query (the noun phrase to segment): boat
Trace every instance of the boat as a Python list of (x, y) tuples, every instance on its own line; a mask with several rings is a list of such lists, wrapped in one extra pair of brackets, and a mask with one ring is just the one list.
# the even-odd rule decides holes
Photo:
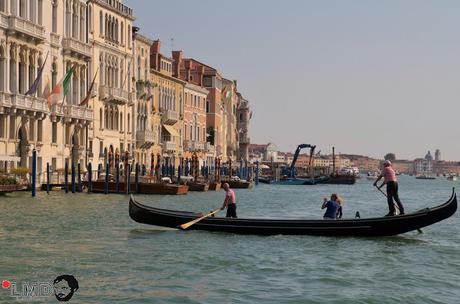
[[(135, 183), (130, 183), (130, 188), (131, 192), (135, 192), (143, 194), (155, 194), (176, 195), (180, 195), (187, 194), (188, 190), (188, 186), (184, 185), (171, 184), (165, 183), (139, 183), (139, 188), (137, 191)], [(126, 187), (124, 182), (120, 182), (118, 186), (118, 192), (117, 190), (117, 186), (115, 182), (108, 182), (108, 192), (113, 193), (126, 194)], [(99, 193), (105, 193), (105, 181), (92, 181), (92, 192)], [(83, 185), (87, 187), (89, 182), (84, 181)]]
[(218, 182), (214, 181), (209, 183), (209, 190), (216, 191), (220, 191), (221, 187), (221, 182)]
[(296, 177), (292, 178), (286, 177), (279, 180), (273, 181), (272, 180), (271, 184), (282, 185), (313, 185), (318, 184), (325, 183), (328, 181), (329, 177), (325, 176), (318, 176), (320, 177), (310, 178), (304, 178)]
[(437, 178), (434, 176), (429, 175), (425, 174), (420, 174), (422, 175), (417, 175), (416, 178), (417, 179), (429, 180), (433, 180)]
[(239, 189), (247, 189), (252, 187), (253, 185), (253, 183), (245, 180), (240, 179), (236, 176), (234, 176), (230, 178), (226, 177), (227, 178), (223, 177), (221, 180), (221, 183), (228, 183), (230, 187), (230, 188)]
[(192, 191), (205, 192), (209, 190), (209, 184), (204, 182), (194, 182), (190, 183), (187, 183), (187, 186), (190, 188), (187, 190)]
[(446, 180), (452, 181), (456, 181), (457, 179), (457, 178), (456, 174), (448, 174), (446, 178), (448, 179)]
[[(455, 190), (453, 190), (452, 195), (446, 203), (432, 208), (427, 208), (411, 213), (387, 217), (333, 220), (283, 219), (264, 219), (208, 217), (193, 225), (189, 229), (213, 231), (242, 234), (269, 235), (311, 235), (334, 236), (361, 236), (365, 237), (384, 236), (392, 236), (420, 229), (448, 218), (457, 211), (457, 200)], [(199, 213), (162, 209), (139, 204), (131, 194), (129, 204), (129, 215), (135, 222), (146, 224), (172, 228), (176, 228), (203, 215)]]

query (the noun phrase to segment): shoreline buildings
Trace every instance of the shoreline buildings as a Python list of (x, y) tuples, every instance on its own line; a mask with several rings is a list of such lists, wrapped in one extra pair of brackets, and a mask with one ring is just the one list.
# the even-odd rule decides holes
[(132, 9), (117, 0), (19, 0), (15, 1), (0, 1), (0, 171), (8, 171), (14, 167), (31, 167), (32, 149), (38, 151), (37, 172), (43, 172), (48, 162), (53, 170), (62, 169), (66, 164), (86, 166), (90, 161), (96, 169), (108, 164), (112, 170), (126, 161), (142, 165), (146, 174), (153, 174), (154, 168), (162, 164), (178, 166), (184, 158), (198, 157), (200, 165), (213, 165), (217, 157), (222, 162), (247, 159), (249, 142), (248, 129), (251, 110), (248, 102), (237, 89), (237, 81), (225, 79), (219, 71), (195, 59), (184, 59), (182, 51), (173, 51), (171, 58), (161, 53), (161, 42), (140, 34), (139, 29), (133, 25), (135, 18)]

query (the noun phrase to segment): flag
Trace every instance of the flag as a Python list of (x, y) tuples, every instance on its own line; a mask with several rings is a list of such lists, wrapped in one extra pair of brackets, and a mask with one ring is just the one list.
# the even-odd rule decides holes
[(232, 91), (227, 89), (227, 87), (224, 87), (223, 91), (222, 92), (223, 99), (231, 98), (232, 96)]
[(92, 82), (85, 98), (82, 102), (81, 100), (80, 106), (86, 105), (89, 101), (90, 100), (92, 91), (96, 78), (99, 68), (98, 69), (95, 74)]
[(26, 95), (33, 95), (35, 94), (37, 90), (42, 76), (43, 70), (47, 60), (49, 53), (49, 51), (46, 56), (45, 60), (41, 66), (38, 71), (37, 76), (33, 83), (29, 89), (25, 94)]
[(62, 80), (54, 87), (47, 98), (48, 102), (48, 105), (51, 106), (56, 100), (60, 100), (64, 98), (67, 95), (71, 79), (73, 74), (75, 70), (75, 64), (66, 74)]
[(42, 93), (41, 97), (42, 95), (45, 99), (46, 98), (50, 95), (50, 81), (49, 77), (45, 75), (44, 78), (45, 87), (44, 88), (42, 92)]

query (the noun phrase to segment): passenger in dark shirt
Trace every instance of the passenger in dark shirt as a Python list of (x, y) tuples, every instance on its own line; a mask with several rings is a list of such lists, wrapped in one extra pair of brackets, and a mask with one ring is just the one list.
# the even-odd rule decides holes
[(322, 206), (321, 209), (325, 209), (326, 207), (326, 211), (323, 217), (325, 219), (334, 219), (341, 218), (342, 216), (342, 208), (341, 204), (342, 200), (339, 198), (337, 194), (333, 193), (329, 201), (327, 198), (324, 198), (324, 201)]

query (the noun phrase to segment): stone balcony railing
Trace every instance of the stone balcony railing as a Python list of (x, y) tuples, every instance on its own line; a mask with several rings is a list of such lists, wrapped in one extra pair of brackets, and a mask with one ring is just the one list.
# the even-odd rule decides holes
[(201, 151), (205, 150), (205, 144), (203, 142), (195, 141), (194, 140), (192, 147), (194, 151)]
[(0, 26), (4, 28), (8, 28), (9, 24), (9, 21), (8, 16), (1, 12), (0, 13)]
[(102, 85), (100, 86), (99, 87), (99, 95), (102, 100), (109, 102), (113, 102), (119, 104), (124, 104), (128, 103), (131, 99), (130, 97), (131, 97), (130, 93), (126, 91), (119, 88), (104, 86), (106, 85)]
[(175, 142), (171, 141), (163, 141), (162, 147), (164, 151), (176, 151), (176, 146)]
[(65, 54), (70, 54), (78, 58), (80, 58), (88, 60), (91, 58), (92, 54), (92, 50), (90, 44), (86, 43), (74, 38), (67, 38), (67, 37), (62, 39), (62, 44), (63, 50)]
[(163, 113), (162, 118), (162, 122), (165, 124), (170, 125), (174, 125), (179, 120), (179, 116), (178, 112), (170, 110), (164, 110)]
[(206, 142), (205, 145), (205, 149), (208, 153), (215, 154), (216, 150), (215, 146), (208, 142)]
[(7, 103), (9, 102), (10, 106), (13, 108), (38, 112), (49, 113), (47, 102), (45, 99), (31, 96), (27, 96), (19, 94), (14, 94), (7, 97), (5, 93), (3, 101)]
[(72, 120), (72, 119), (76, 120), (87, 121), (89, 122), (93, 121), (93, 109), (83, 106), (64, 104), (54, 104), (51, 108), (51, 112), (53, 115), (65, 117), (68, 120)]
[(18, 16), (10, 15), (8, 22), (8, 32), (17, 32), (26, 35), (33, 40), (37, 42), (43, 42), (45, 39), (45, 30), (43, 26), (39, 25), (27, 20), (25, 20)]
[(146, 130), (142, 131), (137, 131), (136, 134), (136, 138), (137, 146), (140, 148), (148, 148), (155, 144), (156, 143), (158, 143), (158, 135), (156, 131)]

